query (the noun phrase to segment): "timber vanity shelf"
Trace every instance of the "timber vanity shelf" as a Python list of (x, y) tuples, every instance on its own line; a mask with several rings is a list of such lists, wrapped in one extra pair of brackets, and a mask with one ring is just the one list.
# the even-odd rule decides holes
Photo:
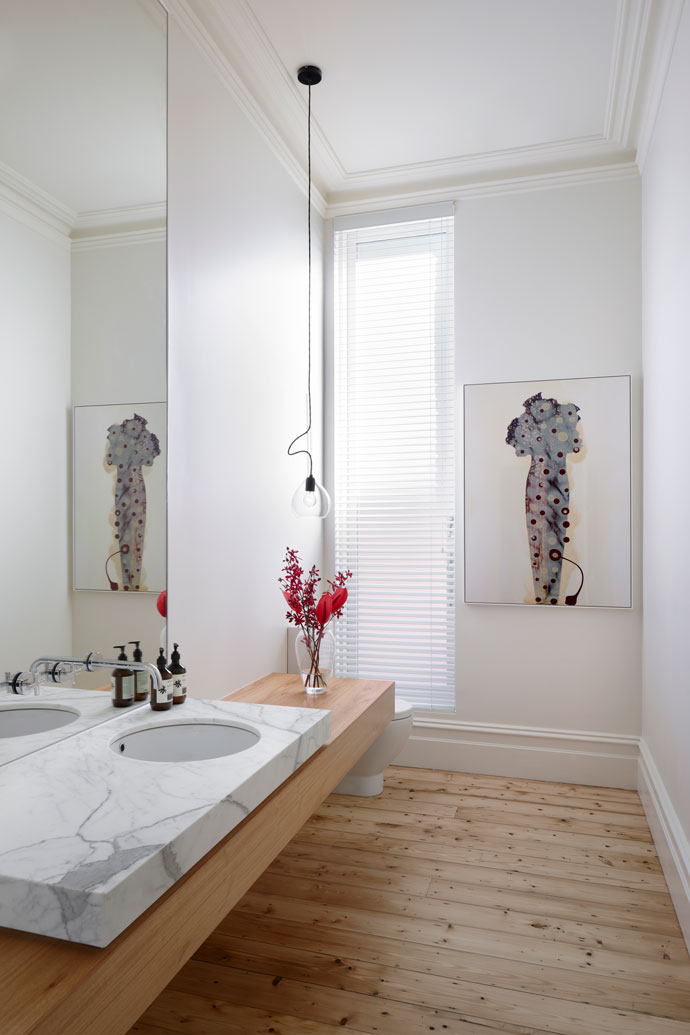
[[(305, 822), (392, 718), (394, 711), (393, 682), (336, 679), (315, 705), (307, 700), (297, 676), (270, 675), (224, 699), (254, 705), (276, 705), (330, 712), (331, 737), (307, 760), (105, 949), (6, 929), (0, 929), (0, 1031), (9, 1035), (123, 1035)], [(121, 760), (109, 751), (115, 766), (153, 768), (161, 764)], [(134, 728), (140, 715), (127, 716)], [(111, 728), (107, 741), (116, 737)]]

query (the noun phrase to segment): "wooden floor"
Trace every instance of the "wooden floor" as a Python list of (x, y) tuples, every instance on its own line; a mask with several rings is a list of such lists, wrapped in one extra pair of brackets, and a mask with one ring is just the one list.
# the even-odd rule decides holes
[(339, 1035), (350, 1032), (384, 1035), (492, 1035), (497, 1032), (525, 1035), (690, 1035), (690, 963), (637, 793), (629, 791), (391, 767), (381, 796), (372, 800), (332, 795), (134, 1026), (131, 1035)]

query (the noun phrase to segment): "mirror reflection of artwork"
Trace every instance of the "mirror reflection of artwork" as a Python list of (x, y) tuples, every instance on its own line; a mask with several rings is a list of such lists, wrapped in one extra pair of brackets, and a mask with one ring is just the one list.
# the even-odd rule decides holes
[[(147, 420), (135, 412), (133, 417), (108, 427), (105, 462), (106, 466), (114, 469), (113, 487), (114, 501), (112, 516), (114, 537), (118, 547), (105, 561), (106, 576), (111, 590), (138, 591), (143, 588), (143, 550), (146, 537), (146, 522), (147, 518), (145, 468), (151, 467), (161, 451), (158, 437), (147, 429)], [(111, 579), (108, 573), (108, 561), (118, 556), (121, 574), (119, 585)]]
[(165, 587), (165, 558), (166, 468), (165, 449), (166, 407), (164, 403), (74, 407), (74, 589), (82, 590), (158, 592)]
[(631, 578), (630, 389), (629, 376), (468, 385), (464, 388), (465, 468), (465, 602), (559, 606), (632, 607)]

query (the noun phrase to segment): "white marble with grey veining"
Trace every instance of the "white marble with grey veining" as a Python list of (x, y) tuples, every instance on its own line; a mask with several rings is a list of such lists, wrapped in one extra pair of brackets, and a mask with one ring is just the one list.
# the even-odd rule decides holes
[[(190, 699), (182, 706), (163, 713), (142, 709), (117, 714), (111, 721), (0, 768), (0, 925), (96, 946), (106, 946), (270, 794), (330, 737), (330, 713), (324, 710)], [(222, 758), (182, 763), (143, 762), (113, 753), (109, 744), (135, 729), (192, 721), (237, 723), (261, 733), (259, 742), (248, 750)]]
[[(0, 695), (0, 766), (72, 737), (91, 727), (115, 717), (121, 711), (113, 707), (109, 693), (101, 691), (41, 685), (38, 695)], [(4, 710), (29, 708), (56, 707), (76, 713), (74, 719), (66, 725), (39, 733), (5, 738), (1, 733)], [(129, 708), (140, 710), (143, 705), (137, 702)]]

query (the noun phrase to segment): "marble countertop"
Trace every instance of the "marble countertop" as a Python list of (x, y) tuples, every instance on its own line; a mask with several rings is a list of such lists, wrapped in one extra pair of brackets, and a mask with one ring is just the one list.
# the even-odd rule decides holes
[[(4, 695), (0, 697), (0, 766), (72, 737), (96, 725), (110, 720), (122, 710), (112, 707), (110, 694), (102, 691), (70, 688), (59, 686), (41, 686), (38, 695)], [(42, 732), (23, 736), (3, 737), (1, 731), (4, 710), (56, 706), (77, 713), (74, 720), (63, 726)], [(146, 704), (136, 703), (129, 708), (139, 710)]]
[[(330, 734), (329, 711), (247, 703), (188, 699), (185, 705), (167, 712), (154, 712), (148, 708), (118, 712), (112, 719), (0, 768), (0, 925), (96, 946), (106, 946), (327, 741)], [(239, 753), (209, 760), (168, 763), (141, 761), (116, 754), (109, 745), (135, 730), (186, 722), (237, 723), (261, 734), (257, 744)]]

